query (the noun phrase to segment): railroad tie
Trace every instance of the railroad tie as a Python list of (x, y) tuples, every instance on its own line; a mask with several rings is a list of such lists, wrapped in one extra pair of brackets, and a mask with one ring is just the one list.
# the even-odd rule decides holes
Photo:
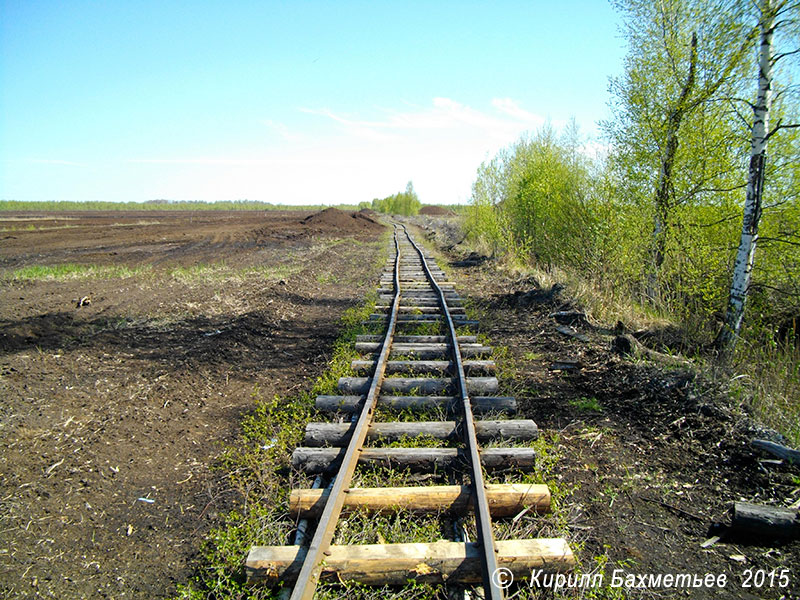
[[(248, 582), (292, 586), (291, 600), (312, 599), (318, 583), (352, 581), (368, 585), (404, 585), (410, 580), (454, 586), (482, 586), (485, 599), (500, 600), (506, 596), (501, 586), (509, 575), (524, 580), (534, 570), (571, 571), (576, 563), (568, 543), (561, 537), (495, 541), (492, 519), (510, 519), (525, 511), (544, 513), (551, 507), (548, 486), (523, 483), (486, 484), (484, 473), (532, 471), (535, 467), (535, 451), (525, 443), (538, 438), (537, 424), (528, 419), (507, 419), (517, 411), (515, 398), (498, 396), (499, 385), (491, 349), (474, 334), (480, 322), (468, 318), (463, 302), (444, 271), (414, 241), (404, 226), (395, 225), (390, 259), (379, 283), (378, 299), (373, 312), (363, 324), (372, 332), (357, 336), (354, 349), (363, 356), (350, 364), (354, 375), (338, 380), (339, 395), (318, 396), (315, 402), (318, 410), (340, 416), (338, 422), (308, 423), (303, 444), (292, 453), (292, 467), (331, 483), (311, 489), (293, 489), (288, 508), (295, 518), (317, 522), (313, 538), (303, 546), (252, 546), (245, 562)], [(400, 510), (433, 514), (457, 523), (467, 516), (474, 518), (477, 540), (471, 541), (456, 533), (451, 540), (433, 540), (427, 543), (332, 545), (335, 528), (342, 512), (392, 513)], [(356, 488), (350, 486), (356, 469), (368, 469), (390, 467), (427, 477), (435, 484), (404, 487)], [(420, 436), (434, 446), (396, 447)], [(507, 570), (503, 578), (491, 577), (499, 567)], [(410, 414), (421, 414), (421, 420), (410, 420)], [(517, 446), (498, 446), (501, 441)]]

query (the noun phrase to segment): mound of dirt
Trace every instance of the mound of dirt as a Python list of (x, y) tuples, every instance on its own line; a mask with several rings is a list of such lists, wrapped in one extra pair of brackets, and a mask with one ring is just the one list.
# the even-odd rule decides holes
[(347, 235), (349, 233), (355, 234), (370, 231), (375, 231), (384, 227), (362, 211), (356, 212), (343, 211), (332, 207), (313, 214), (301, 220), (303, 225), (316, 231), (329, 231), (333, 230), (341, 234)]
[(436, 216), (451, 216), (455, 214), (454, 212), (441, 206), (431, 205), (427, 205), (420, 208), (419, 214), (423, 215)]

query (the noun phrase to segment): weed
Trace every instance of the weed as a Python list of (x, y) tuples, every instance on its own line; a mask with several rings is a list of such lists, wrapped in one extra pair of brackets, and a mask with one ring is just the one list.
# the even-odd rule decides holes
[(16, 270), (5, 276), (6, 280), (28, 281), (45, 280), (45, 281), (75, 279), (110, 279), (131, 277), (142, 273), (149, 272), (150, 266), (144, 266), (132, 268), (122, 265), (107, 266), (103, 265), (84, 265), (68, 263), (59, 265), (35, 265)]
[(443, 335), (444, 328), (441, 322), (412, 323), (406, 323), (398, 324), (398, 329), (402, 328), (402, 332), (398, 330), (398, 334), (407, 335)]
[(423, 448), (446, 447), (446, 440), (437, 439), (430, 435), (421, 434), (415, 436), (403, 435), (398, 439), (391, 441), (380, 438), (373, 440), (371, 444), (372, 447), (391, 448)]
[[(242, 510), (226, 514), (225, 525), (210, 532), (201, 549), (201, 562), (196, 575), (189, 583), (178, 587), (177, 598), (184, 600), (198, 600), (202, 598), (237, 599), (245, 598), (258, 599), (274, 598), (277, 590), (246, 586), (241, 566), (242, 559), (252, 545), (282, 545), (290, 542), (295, 523), (288, 515), (287, 508), (289, 489), (310, 486), (309, 478), (292, 470), (290, 463), (291, 451), (301, 444), (306, 424), (316, 417), (313, 398), (319, 394), (334, 394), (339, 377), (353, 374), (349, 364), (357, 356), (352, 347), (356, 335), (365, 333), (366, 327), (360, 323), (369, 313), (376, 299), (375, 295), (368, 295), (363, 306), (347, 310), (341, 320), (343, 330), (334, 346), (328, 369), (316, 381), (310, 390), (290, 398), (263, 398), (257, 388), (253, 392), (255, 410), (243, 419), (241, 435), (237, 443), (224, 449), (217, 468), (225, 473), (233, 488), (241, 498)], [(222, 264), (200, 266), (177, 273), (191, 282), (200, 277), (215, 277), (229, 269)], [(382, 535), (392, 535), (401, 529), (401, 523), (385, 521), (377, 530)], [(343, 598), (341, 590), (322, 587), (317, 597)], [(416, 594), (402, 596), (406, 598), (425, 598), (430, 596)]]
[(324, 284), (339, 283), (339, 278), (336, 274), (329, 272), (322, 272), (317, 275), (315, 279), (319, 283)]
[(603, 409), (598, 400), (594, 397), (581, 397), (576, 399), (571, 399), (568, 401), (569, 405), (582, 412), (602, 412)]
[(338, 522), (334, 544), (353, 544), (430, 543), (440, 539), (440, 523), (438, 515), (418, 515), (405, 510), (399, 510), (394, 512), (383, 514), (376, 514), (360, 511), (348, 514)]

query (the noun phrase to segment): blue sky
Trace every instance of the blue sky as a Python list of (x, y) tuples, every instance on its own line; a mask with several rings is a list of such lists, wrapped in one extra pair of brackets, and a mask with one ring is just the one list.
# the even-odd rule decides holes
[(608, 77), (621, 72), (624, 50), (613, 9), (603, 0), (548, 2), (193, 2), (0, 0), (0, 195), (1, 199), (142, 201), (158, 198), (189, 200), (253, 199), (281, 203), (354, 203), (399, 192), (410, 179), (424, 203), (467, 202), (479, 162), (549, 119), (557, 128), (574, 116), (586, 136), (597, 136), (596, 121), (607, 117)]

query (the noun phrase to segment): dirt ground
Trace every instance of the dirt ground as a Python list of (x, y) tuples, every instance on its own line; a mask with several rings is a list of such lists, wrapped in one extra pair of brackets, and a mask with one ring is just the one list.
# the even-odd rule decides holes
[[(542, 289), (535, 280), (499, 272), (492, 261), (454, 245), (462, 238), (445, 219), (416, 219), (424, 228), (419, 232), (448, 250), (440, 262), (468, 298), (491, 344), (509, 347), (516, 376), (501, 392), (519, 398), (521, 417), (534, 419), (547, 437), (554, 440), (560, 458), (554, 471), (565, 495), (561, 506), (567, 511), (570, 543), (578, 549), (586, 573), (604, 564), (608, 583), (615, 568), (627, 574), (705, 573), (727, 574), (728, 586), (685, 590), (649, 589), (627, 590), (632, 598), (800, 598), (800, 541), (782, 542), (727, 537), (705, 549), (700, 545), (725, 529), (734, 500), (786, 507), (800, 498), (800, 466), (790, 466), (750, 447), (750, 439), (775, 435), (753, 423), (743, 411), (736, 409), (706, 373), (692, 369), (668, 367), (612, 352), (613, 324), (575, 322), (575, 330), (583, 339), (560, 334), (553, 313), (579, 308), (559, 289)], [(749, 570), (767, 575), (760, 585), (745, 586)], [(789, 586), (780, 588), (778, 574), (787, 568)], [(576, 368), (560, 371), (559, 366), (572, 362)]]
[[(7, 598), (168, 598), (192, 573), (192, 563), (204, 534), (233, 506), (223, 474), (210, 469), (225, 442), (236, 436), (242, 415), (253, 407), (253, 395), (287, 395), (310, 386), (326, 365), (342, 311), (361, 302), (366, 291), (375, 287), (385, 228), (362, 214), (277, 212), (148, 212), (134, 213), (0, 213), (0, 446), (0, 596)], [(12, 273), (24, 267), (67, 264), (94, 265), (97, 271), (66, 277), (15, 278)]]
[[(0, 596), (12, 598), (168, 598), (192, 573), (193, 561), (203, 536), (235, 502), (221, 472), (211, 470), (223, 444), (236, 436), (242, 415), (253, 406), (253, 393), (267, 396), (307, 389), (327, 364), (339, 315), (375, 287), (385, 228), (373, 224), (368, 213), (197, 213), (0, 214), (0, 444)], [(800, 497), (799, 468), (771, 462), (748, 445), (755, 435), (764, 436), (702, 372), (662, 366), (613, 353), (611, 324), (576, 323), (583, 340), (561, 334), (551, 313), (575, 307), (561, 291), (539, 288), (537, 282), (499, 272), (492, 262), (460, 250), (457, 228), (446, 222), (440, 226), (454, 235), (440, 264), (451, 274), (494, 345), (508, 346), (516, 375), (501, 392), (518, 397), (522, 417), (535, 419), (560, 456), (556, 468), (570, 539), (588, 572), (601, 566), (635, 574), (727, 574), (726, 589), (629, 590), (631, 598), (800, 598), (800, 544), (725, 538), (705, 549), (700, 546), (725, 523), (733, 500), (787, 505)], [(14, 279), (13, 272), (28, 266), (69, 264), (96, 265), (96, 273), (63, 278)], [(768, 573), (789, 568), (789, 587), (742, 587), (747, 569)], [(557, 363), (574, 362), (574, 369), (558, 370)]]

